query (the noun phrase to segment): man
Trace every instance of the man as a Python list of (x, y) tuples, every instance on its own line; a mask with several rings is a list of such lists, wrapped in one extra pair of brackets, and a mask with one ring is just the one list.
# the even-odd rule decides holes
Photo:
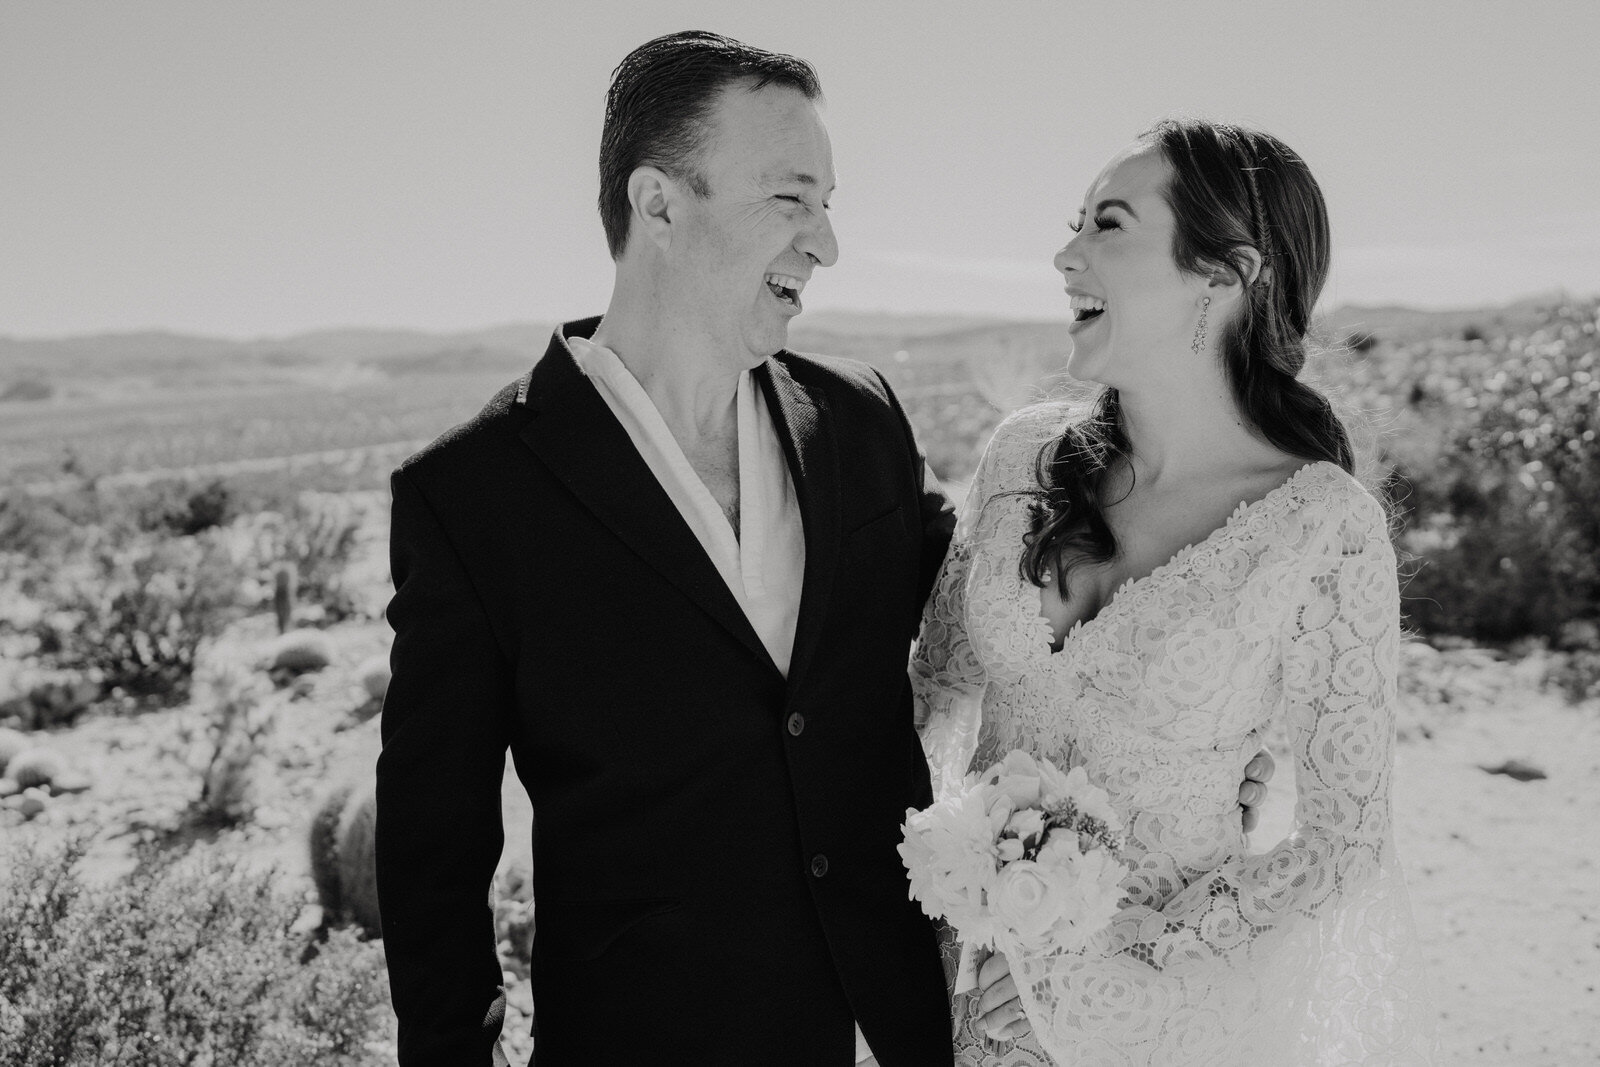
[(536, 809), (534, 990), (537, 1064), (851, 1064), (858, 1026), (885, 1067), (950, 1062), (948, 1005), (931, 929), (908, 896), (895, 845), (906, 808), (931, 799), (904, 678), (908, 645), (952, 528), (948, 503), (929, 491), (910, 427), (879, 374), (859, 364), (808, 359), (782, 351), (807, 279), (838, 255), (826, 205), (836, 180), (814, 72), (804, 62), (694, 32), (647, 43), (616, 70), (602, 145), (602, 213), (617, 270), (605, 318), (563, 325), (535, 369), (476, 418), (411, 459), (393, 476), (394, 676), (384, 710), (377, 835), (380, 898), (403, 1064), (489, 1064), (503, 1006), (487, 896), (501, 847), (500, 772), (507, 746)]
[(951, 533), (951, 509), (927, 476), (909, 424), (880, 374), (862, 364), (798, 356), (783, 349), (808, 278), (838, 255), (826, 207), (836, 179), (814, 71), (804, 62), (694, 31), (652, 40), (622, 61), (609, 92), (601, 155), (601, 212), (617, 274), (606, 316), (562, 325), (538, 365), (468, 422), (407, 461), (393, 476), (394, 673), (383, 712), (377, 827), (379, 895), (403, 1065), (491, 1063), (504, 1003), (487, 898), (501, 846), (500, 780), (507, 747), (534, 804), (536, 1064), (846, 1065), (870, 1049), (884, 1067), (950, 1063), (950, 1016), (932, 929), (908, 896), (896, 845), (906, 809), (932, 799), (905, 676), (908, 646)]

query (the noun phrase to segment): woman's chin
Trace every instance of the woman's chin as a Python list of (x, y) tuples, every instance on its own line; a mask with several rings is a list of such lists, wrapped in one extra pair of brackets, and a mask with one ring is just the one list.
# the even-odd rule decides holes
[(1084, 383), (1108, 384), (1104, 381), (1103, 375), (1106, 368), (1106, 361), (1100, 357), (1099, 353), (1092, 350), (1087, 351), (1076, 347), (1066, 363), (1067, 374), (1074, 379)]

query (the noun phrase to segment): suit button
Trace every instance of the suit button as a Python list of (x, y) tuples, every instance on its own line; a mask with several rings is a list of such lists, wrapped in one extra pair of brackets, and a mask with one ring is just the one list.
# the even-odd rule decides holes
[(820, 853), (812, 858), (810, 868), (811, 874), (815, 877), (820, 879), (825, 876), (829, 868), (829, 863), (826, 856)]
[(800, 712), (794, 712), (787, 718), (787, 729), (790, 735), (797, 737), (801, 735), (805, 727), (805, 718)]

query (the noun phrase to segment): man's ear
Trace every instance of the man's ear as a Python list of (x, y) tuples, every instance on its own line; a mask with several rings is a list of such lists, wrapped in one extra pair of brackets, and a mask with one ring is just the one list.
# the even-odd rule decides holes
[(677, 192), (676, 184), (663, 170), (650, 166), (642, 166), (635, 169), (630, 176), (627, 188), (632, 214), (632, 229), (664, 250), (671, 244), (672, 216), (671, 206), (675, 200)]

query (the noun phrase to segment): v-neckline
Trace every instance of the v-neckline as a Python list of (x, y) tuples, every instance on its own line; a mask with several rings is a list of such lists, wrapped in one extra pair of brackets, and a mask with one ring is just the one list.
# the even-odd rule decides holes
[[(1085, 632), (1104, 619), (1131, 594), (1144, 593), (1166, 575), (1192, 559), (1201, 549), (1221, 542), (1244, 517), (1268, 504), (1293, 486), (1307, 473), (1328, 461), (1316, 460), (1300, 466), (1282, 482), (1254, 501), (1241, 501), (1225, 521), (1199, 540), (1187, 544), (1177, 550), (1165, 561), (1143, 575), (1129, 577), (1120, 582), (1095, 614), (1075, 621), (1060, 638), (1058, 645), (1054, 625), (1044, 613), (1043, 588), (1036, 587), (1034, 618), (1037, 622), (1044, 638), (1043, 646), (1052, 661)], [(1018, 576), (1024, 587), (1032, 584)]]

